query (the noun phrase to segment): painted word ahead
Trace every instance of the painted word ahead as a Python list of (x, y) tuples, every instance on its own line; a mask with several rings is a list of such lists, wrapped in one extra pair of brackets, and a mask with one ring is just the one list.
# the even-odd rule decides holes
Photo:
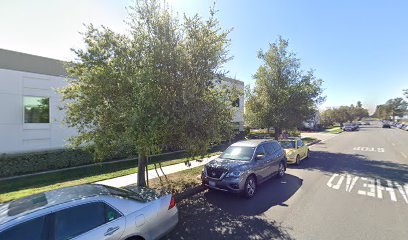
[(354, 147), (353, 150), (358, 151), (373, 152), (377, 152), (384, 153), (385, 151), (385, 149), (384, 148), (366, 147)]
[(402, 185), (397, 182), (389, 180), (383, 180), (365, 177), (354, 176), (349, 174), (333, 174), (327, 183), (327, 186), (333, 189), (340, 190), (344, 190), (347, 192), (353, 192), (357, 194), (380, 199), (388, 199), (394, 202), (397, 202), (397, 195), (400, 199), (402, 198), (408, 205), (408, 184)]

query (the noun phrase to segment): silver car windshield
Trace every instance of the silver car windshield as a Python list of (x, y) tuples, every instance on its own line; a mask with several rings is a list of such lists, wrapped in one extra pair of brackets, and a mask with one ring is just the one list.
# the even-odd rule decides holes
[(250, 161), (253, 155), (255, 148), (255, 147), (234, 146), (233, 146), (231, 146), (223, 152), (219, 158), (233, 160), (246, 161)]

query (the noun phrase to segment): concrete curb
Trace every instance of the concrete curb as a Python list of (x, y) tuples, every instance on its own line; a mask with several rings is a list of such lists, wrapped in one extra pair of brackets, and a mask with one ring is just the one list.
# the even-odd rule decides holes
[(322, 141), (320, 140), (316, 140), (307, 144), (306, 145), (306, 146), (310, 146), (318, 143)]
[(185, 191), (173, 194), (175, 199), (177, 203), (178, 202), (184, 199), (188, 198), (204, 191), (207, 189), (206, 187), (202, 185), (198, 185), (198, 186), (193, 187), (185, 190)]

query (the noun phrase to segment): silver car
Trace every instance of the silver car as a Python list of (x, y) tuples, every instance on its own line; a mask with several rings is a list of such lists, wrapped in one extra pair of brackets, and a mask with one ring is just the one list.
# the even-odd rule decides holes
[(152, 189), (137, 187), (130, 189), (121, 189), (95, 184), (88, 184), (58, 189), (15, 200), (0, 206), (0, 240), (63, 240), (67, 239), (90, 240), (114, 240), (157, 239), (163, 236), (173, 229), (178, 224), (178, 211), (173, 196), (169, 194), (159, 194)]
[(269, 179), (274, 176), (283, 177), (286, 171), (287, 161), (284, 151), (278, 142), (273, 140), (249, 140), (237, 142), (233, 144), (227, 149), (216, 159), (206, 164), (201, 175), (203, 185), (207, 186), (208, 188), (236, 193), (243, 193), (247, 198), (251, 198), (256, 192), (257, 185)]

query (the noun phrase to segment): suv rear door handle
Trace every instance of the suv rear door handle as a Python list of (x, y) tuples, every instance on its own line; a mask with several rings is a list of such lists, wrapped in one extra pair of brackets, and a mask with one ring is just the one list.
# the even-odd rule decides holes
[(104, 235), (106, 236), (110, 236), (111, 235), (118, 230), (119, 230), (119, 226), (114, 227), (108, 228)]

